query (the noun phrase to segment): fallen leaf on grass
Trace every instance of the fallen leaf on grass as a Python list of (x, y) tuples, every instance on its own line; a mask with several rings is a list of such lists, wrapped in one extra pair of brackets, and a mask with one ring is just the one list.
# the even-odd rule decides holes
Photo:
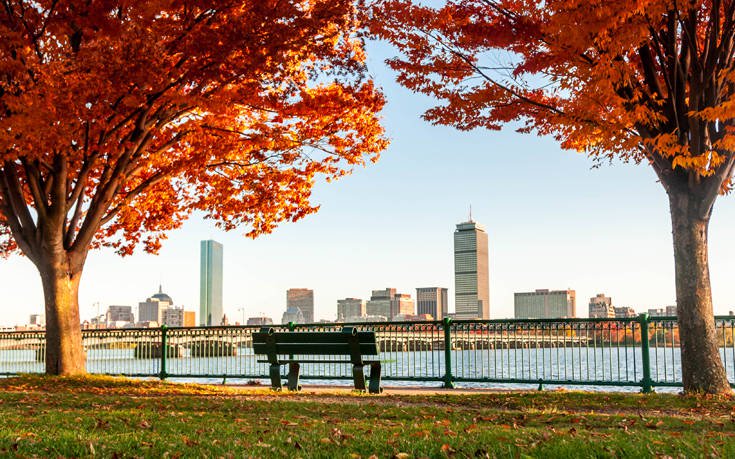
[(191, 440), (188, 436), (184, 436), (183, 435), (182, 440), (185, 445), (190, 447), (197, 446), (199, 443), (193, 440)]
[(452, 454), (456, 452), (451, 446), (447, 444), (443, 444), (441, 447), (441, 451), (447, 454)]
[(478, 416), (472, 420), (477, 421), (492, 422), (496, 420), (496, 417), (484, 416)]

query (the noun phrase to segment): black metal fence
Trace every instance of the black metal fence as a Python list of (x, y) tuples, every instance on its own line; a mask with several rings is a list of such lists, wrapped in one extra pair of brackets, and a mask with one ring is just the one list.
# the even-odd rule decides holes
[[(445, 387), (453, 387), (455, 383), (470, 384), (494, 383), (639, 387), (646, 393), (656, 387), (681, 385), (681, 365), (676, 317), (649, 317), (644, 314), (636, 318), (618, 319), (574, 319), (455, 321), (449, 320), (429, 322), (384, 322), (341, 324), (293, 324), (272, 326), (282, 330), (339, 330), (344, 324), (376, 332), (384, 380), (423, 383), (441, 382)], [(90, 373), (144, 377), (177, 378), (213, 378), (251, 380), (268, 379), (268, 364), (258, 363), (252, 347), (252, 333), (261, 328), (252, 326), (85, 330), (82, 336), (87, 357), (87, 369)], [(0, 332), (0, 375), (43, 372), (45, 365), (45, 333), (39, 332)], [(326, 356), (313, 356), (321, 362), (302, 365), (302, 380), (351, 380), (351, 368)], [(730, 381), (735, 381), (735, 317), (724, 316), (716, 318), (721, 355)]]

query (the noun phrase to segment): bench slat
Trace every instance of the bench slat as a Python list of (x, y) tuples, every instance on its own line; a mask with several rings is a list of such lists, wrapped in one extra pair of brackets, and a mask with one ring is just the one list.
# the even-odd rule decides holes
[[(277, 342), (282, 343), (349, 343), (351, 335), (345, 333), (335, 332), (276, 332)], [(371, 331), (357, 332), (357, 338), (360, 343), (375, 343), (375, 333)], [(257, 332), (252, 335), (254, 343), (265, 343), (268, 335), (265, 333)]]
[[(327, 364), (330, 363), (349, 364), (353, 363), (349, 360), (314, 360), (292, 359), (286, 359), (282, 360), (278, 360), (279, 364), (299, 363), (312, 364)], [(372, 360), (366, 360), (362, 362), (365, 365), (369, 365), (375, 363), (380, 363), (380, 361)], [(256, 363), (269, 363), (269, 361), (260, 359)]]
[[(276, 342), (275, 349), (277, 355), (351, 355), (350, 345), (347, 343), (311, 343), (307, 342), (295, 343), (284, 343)], [(363, 355), (378, 355), (378, 349), (376, 343), (368, 344), (360, 344), (360, 353)], [(269, 344), (254, 342), (253, 347), (255, 354), (268, 354), (271, 348)]]

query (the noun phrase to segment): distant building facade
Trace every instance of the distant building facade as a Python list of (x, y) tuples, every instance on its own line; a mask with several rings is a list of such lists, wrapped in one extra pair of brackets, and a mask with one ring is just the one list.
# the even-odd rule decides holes
[(300, 309), (303, 315), (304, 323), (314, 323), (314, 294), (313, 290), (304, 288), (292, 288), (287, 291), (287, 308), (296, 307)]
[(635, 310), (631, 307), (614, 307), (615, 314), (615, 318), (629, 318), (636, 317), (637, 315)]
[(164, 311), (174, 303), (171, 297), (162, 292), (162, 286), (159, 286), (159, 292), (150, 297), (144, 302), (139, 303), (138, 323), (145, 323), (156, 322), (157, 325), (161, 325), (163, 322)]
[(388, 318), (388, 320), (392, 320), (394, 316), (409, 314), (414, 314), (415, 303), (409, 294), (397, 293), (396, 288), (387, 288), (382, 290), (373, 290), (370, 300), (366, 304), (366, 314), (370, 316), (379, 316)]
[(366, 304), (366, 314), (373, 316), (381, 316), (389, 319), (392, 317), (391, 310), (391, 304), (396, 294), (396, 288), (387, 288), (383, 290), (373, 290), (370, 299)]
[(29, 325), (33, 327), (40, 328), (44, 328), (46, 324), (45, 319), (45, 315), (43, 314), (31, 314), (29, 318)]
[(439, 320), (447, 316), (448, 312), (448, 289), (439, 287), (416, 288), (416, 315), (431, 315), (433, 319)]
[(132, 307), (123, 305), (109, 305), (106, 314), (106, 321), (108, 324), (127, 323), (131, 323), (135, 322), (134, 315), (132, 311)]
[(415, 305), (414, 301), (409, 294), (397, 293), (395, 296), (391, 305), (391, 320), (398, 316), (405, 315), (411, 315), (415, 314)]
[(365, 303), (362, 299), (354, 298), (346, 298), (337, 301), (337, 322), (351, 322), (355, 321), (354, 319), (362, 317), (366, 315), (366, 308)]
[(170, 327), (184, 327), (184, 311), (183, 307), (178, 307), (170, 306), (164, 311), (163, 316), (163, 321), (162, 323)]
[(647, 310), (649, 317), (677, 317), (677, 305), (671, 305), (664, 308), (652, 308)]
[(515, 318), (529, 319), (552, 318), (572, 318), (576, 317), (576, 292), (570, 289), (564, 290), (558, 290), (538, 289), (533, 292), (522, 292), (514, 294), (514, 306)]
[(468, 222), (457, 224), (454, 234), (454, 261), (455, 283), (455, 314), (457, 319), (471, 319), (475, 318), (486, 319), (490, 318), (489, 290), (488, 236), (483, 227), (470, 219)]
[(186, 311), (185, 309), (184, 314), (184, 319), (183, 326), (186, 327), (195, 327), (196, 325), (196, 315), (195, 311)]
[(273, 320), (269, 317), (262, 316), (260, 317), (252, 317), (247, 319), (247, 325), (256, 326), (274, 325), (273, 324)]
[(607, 297), (602, 293), (600, 293), (590, 299), (589, 303), (588, 318), (615, 318), (615, 309), (612, 303), (611, 297)]
[(376, 315), (366, 315), (350, 321), (353, 322), (358, 322), (362, 323), (369, 322), (387, 322), (388, 318), (384, 316)]
[(301, 324), (306, 323), (302, 311), (297, 307), (288, 307), (282, 317), (281, 324), (287, 324), (290, 322)]
[(216, 326), (222, 324), (223, 314), (223, 245), (213, 240), (206, 240), (201, 242), (200, 246), (201, 250), (200, 257), (200, 315), (199, 320), (201, 326)]

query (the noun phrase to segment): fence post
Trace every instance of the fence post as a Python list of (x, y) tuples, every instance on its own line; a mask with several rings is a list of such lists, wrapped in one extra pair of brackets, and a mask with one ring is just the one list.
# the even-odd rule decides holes
[(168, 328), (165, 324), (161, 326), (161, 357), (160, 374), (159, 376), (161, 380), (165, 380), (167, 376), (167, 371), (166, 367), (167, 359), (167, 328)]
[[(292, 321), (291, 320), (288, 324), (288, 328), (290, 332), (293, 332), (295, 328), (296, 324)], [(294, 359), (294, 357), (291, 353), (289, 356), (290, 361)]]
[(653, 392), (650, 363), (649, 328), (648, 330), (649, 320), (649, 315), (646, 313), (642, 313), (638, 317), (641, 328), (641, 340), (642, 366), (643, 378), (641, 382), (642, 390), (643, 393), (649, 393)]
[(451, 360), (451, 325), (452, 319), (448, 317), (443, 318), (444, 342), (445, 368), (444, 383), (443, 387), (448, 388), (454, 388), (453, 377), (451, 367), (452, 367)]

